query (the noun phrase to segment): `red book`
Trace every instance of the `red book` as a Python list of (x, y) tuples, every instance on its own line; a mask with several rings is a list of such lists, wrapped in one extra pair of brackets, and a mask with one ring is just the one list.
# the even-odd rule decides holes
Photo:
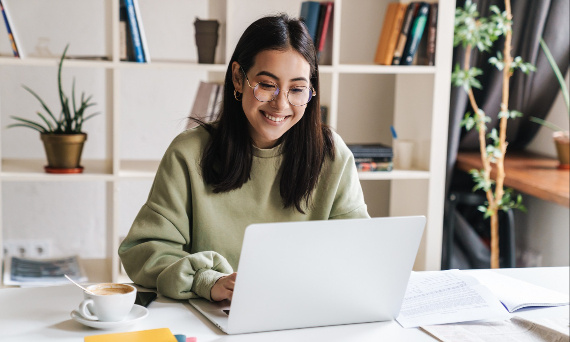
[(324, 49), (328, 29), (330, 25), (330, 21), (332, 14), (334, 3), (329, 1), (330, 2), (322, 2), (320, 6), (321, 6), (320, 13), (321, 17), (319, 21), (318, 35), (316, 41), (315, 47), (316, 47), (318, 53), (322, 52)]

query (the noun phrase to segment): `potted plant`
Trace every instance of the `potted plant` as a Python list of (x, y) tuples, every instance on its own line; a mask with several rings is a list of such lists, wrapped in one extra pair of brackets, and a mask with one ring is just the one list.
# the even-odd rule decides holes
[(58, 75), (58, 83), (59, 97), (61, 105), (61, 110), (57, 118), (44, 102), (39, 95), (25, 85), (23, 87), (37, 99), (41, 104), (47, 115), (39, 111), (37, 113), (41, 120), (34, 121), (20, 117), (10, 116), (18, 122), (8, 126), (8, 128), (15, 127), (24, 127), (33, 129), (39, 132), (42, 141), (44, 145), (48, 163), (44, 170), (49, 173), (80, 173), (84, 170), (80, 163), (83, 146), (87, 138), (87, 134), (82, 131), (84, 121), (85, 121), (100, 113), (94, 113), (86, 116), (86, 110), (96, 104), (91, 101), (92, 96), (87, 97), (82, 93), (78, 107), (76, 104), (75, 87), (75, 79), (73, 82), (71, 99), (63, 92), (61, 76), (63, 62), (69, 45), (67, 45), (63, 53), (59, 62)]
[[(518, 69), (526, 74), (535, 70), (534, 66), (523, 61), (521, 57), (511, 57), (512, 16), (510, 0), (505, 0), (505, 11), (501, 11), (497, 6), (489, 6), (492, 13), (488, 18), (480, 18), (475, 4), (467, 0), (463, 8), (457, 8), (455, 16), (454, 46), (462, 45), (465, 49), (463, 68), (457, 65), (451, 77), (453, 85), (464, 88), (468, 95), (470, 104), (473, 109), (473, 114), (467, 113), (461, 123), (467, 130), (474, 128), (478, 129), (479, 139), (479, 145), (483, 169), (470, 171), (475, 183), (473, 190), (484, 190), (487, 201), (477, 209), (484, 213), (484, 218), (490, 218), (491, 252), (491, 268), (499, 268), (499, 223), (498, 214), (499, 210), (517, 209), (526, 210), (522, 204), (522, 198), (519, 194), (516, 199), (512, 197), (512, 189), (503, 189), (505, 175), (504, 162), (507, 149), (506, 133), (508, 120), (523, 116), (520, 112), (508, 109), (509, 89), (509, 80), (514, 71)], [(481, 69), (472, 67), (470, 57), (472, 48), (488, 52), (492, 47), (494, 43), (500, 36), (504, 36), (503, 53), (498, 52), (496, 57), (490, 57), (489, 62), (502, 72), (502, 93), (501, 104), (498, 110), (499, 130), (494, 128), (488, 133), (487, 124), (491, 120), (478, 105), (473, 92), (473, 88), (482, 88), (481, 83), (475, 78), (483, 73)], [(496, 177), (492, 180), (491, 173), (492, 168), (496, 170)]]
[[(554, 131), (553, 136), (559, 162), (559, 169), (570, 169), (570, 140), (569, 131), (547, 121), (536, 117), (531, 117), (530, 120), (540, 124)], [(542, 38), (540, 40), (540, 45), (543, 50), (552, 69), (560, 85), (561, 90), (566, 106), (570, 119), (570, 108), (569, 91), (566, 86), (564, 78), (548, 47)]]

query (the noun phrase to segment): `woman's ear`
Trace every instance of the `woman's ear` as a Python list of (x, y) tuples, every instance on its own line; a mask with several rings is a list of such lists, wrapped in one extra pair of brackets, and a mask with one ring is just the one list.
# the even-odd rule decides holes
[(234, 89), (241, 93), (243, 93), (242, 89), (243, 81), (243, 76), (242, 74), (240, 65), (235, 60), (232, 64), (232, 80), (234, 87)]

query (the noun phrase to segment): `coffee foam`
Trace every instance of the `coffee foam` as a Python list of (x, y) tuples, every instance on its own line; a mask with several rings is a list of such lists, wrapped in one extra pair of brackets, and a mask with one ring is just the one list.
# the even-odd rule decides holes
[(109, 295), (126, 294), (134, 290), (133, 289), (133, 288), (125, 285), (119, 284), (100, 284), (89, 288), (90, 291), (97, 295)]

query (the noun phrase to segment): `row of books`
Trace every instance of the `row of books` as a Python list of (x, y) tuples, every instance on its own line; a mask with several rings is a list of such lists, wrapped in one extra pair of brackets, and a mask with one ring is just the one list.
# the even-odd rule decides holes
[[(220, 113), (223, 96), (224, 87), (223, 83), (213, 82), (208, 82), (200, 81), (200, 82), (189, 117), (198, 119), (204, 122), (212, 122), (217, 120)], [(186, 128), (188, 129), (198, 125), (195, 121), (189, 119)]]
[(119, 28), (120, 32), (120, 60), (133, 61), (140, 63), (148, 63), (151, 61), (145, 34), (141, 15), (138, 0), (121, 0), (120, 5), (120, 24)]
[(80, 257), (76, 255), (45, 259), (21, 257), (8, 255), (4, 260), (4, 272), (3, 279), (4, 285), (35, 286), (42, 286), (62, 284), (67, 284), (70, 282), (64, 277), (67, 275), (77, 282), (86, 282), (88, 279), (83, 268)]
[(331, 22), (334, 3), (331, 1), (320, 2), (316, 1), (305, 1), (301, 3), (300, 20), (304, 22), (313, 41), (318, 57), (324, 49), (329, 27), (332, 27)]
[(407, 4), (396, 2), (392, 2), (388, 4), (378, 44), (374, 63), (382, 65), (412, 65), (417, 57), (415, 64), (424, 65), (434, 65), (435, 57), (435, 46), (437, 26), (437, 21), (438, 3), (429, 3), (418, 1), (414, 1)]
[[(120, 5), (120, 60), (131, 61), (146, 63), (150, 62), (150, 56), (142, 21), (138, 0), (121, 0)], [(0, 10), (7, 30), (8, 36), (14, 56), (18, 58), (24, 58), (25, 54), (22, 48), (22, 44), (18, 38), (5, 1), (0, 0)]]
[(23, 54), (19, 39), (17, 37), (14, 28), (13, 22), (10, 17), (10, 15), (5, 3), (1, 0), (0, 1), (0, 10), (7, 30), (8, 36), (13, 53), (15, 57), (19, 58), (23, 58)]
[(393, 152), (392, 147), (381, 144), (346, 144), (353, 154), (356, 166), (359, 172), (376, 171), (391, 171), (393, 168)]

